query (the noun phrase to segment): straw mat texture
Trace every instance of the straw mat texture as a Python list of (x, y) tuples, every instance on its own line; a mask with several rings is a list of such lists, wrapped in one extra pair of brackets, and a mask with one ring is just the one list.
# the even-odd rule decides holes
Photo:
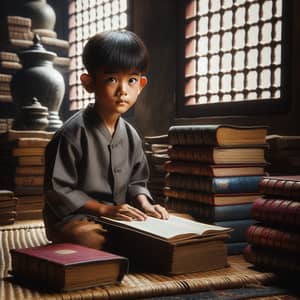
[(229, 267), (213, 271), (173, 276), (167, 276), (150, 273), (136, 273), (127, 275), (123, 280), (121, 285), (91, 288), (89, 289), (65, 293), (47, 293), (32, 290), (26, 287), (22, 287), (11, 281), (7, 280), (8, 274), (11, 264), (9, 249), (15, 248), (35, 246), (48, 243), (47, 241), (42, 221), (31, 221), (29, 222), (20, 222), (13, 225), (5, 226), (0, 226), (0, 240), (2, 246), (0, 250), (0, 299), (11, 300), (36, 299), (64, 299), (68, 300), (99, 299), (134, 299), (158, 296), (171, 295), (229, 288), (238, 288), (246, 286), (250, 284), (266, 284), (271, 283), (274, 279), (273, 273), (264, 273), (258, 272), (251, 268), (249, 263), (245, 262), (241, 256), (235, 256), (229, 257)]

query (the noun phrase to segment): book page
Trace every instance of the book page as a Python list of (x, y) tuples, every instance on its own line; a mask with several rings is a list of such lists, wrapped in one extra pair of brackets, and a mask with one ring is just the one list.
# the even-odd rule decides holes
[(134, 230), (142, 232), (168, 240), (182, 235), (197, 235), (202, 236), (210, 234), (223, 233), (230, 231), (230, 228), (218, 226), (202, 223), (179, 217), (172, 215), (170, 215), (168, 220), (164, 220), (151, 217), (149, 217), (144, 221), (124, 221), (107, 218), (103, 217), (102, 219), (106, 220), (110, 223), (119, 225), (121, 227), (126, 227), (131, 228)]

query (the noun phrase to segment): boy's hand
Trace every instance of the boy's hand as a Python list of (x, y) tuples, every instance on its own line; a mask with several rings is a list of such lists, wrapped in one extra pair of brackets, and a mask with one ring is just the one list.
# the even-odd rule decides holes
[(157, 218), (167, 220), (169, 217), (169, 215), (166, 209), (162, 206), (158, 204), (151, 204), (148, 199), (145, 195), (138, 195), (136, 199), (137, 205), (140, 209), (148, 215)]
[(134, 207), (127, 204), (121, 204), (123, 205), (118, 205), (114, 206), (110, 205), (106, 205), (101, 209), (100, 214), (102, 216), (118, 219), (118, 220), (131, 221), (135, 220), (139, 221), (143, 221), (147, 219), (147, 215), (140, 210)]

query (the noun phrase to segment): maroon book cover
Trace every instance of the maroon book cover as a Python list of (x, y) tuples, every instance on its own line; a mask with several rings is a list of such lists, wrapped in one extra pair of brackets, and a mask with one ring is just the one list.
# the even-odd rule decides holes
[(33, 257), (44, 260), (61, 265), (66, 266), (77, 264), (103, 261), (116, 260), (126, 260), (126, 258), (107, 252), (86, 247), (75, 244), (63, 243), (58, 244), (52, 244), (41, 246), (27, 248), (15, 249), (10, 251), (23, 254)]
[(293, 227), (298, 228), (300, 227), (300, 202), (289, 200), (281, 199), (259, 198), (254, 201), (251, 212), (253, 218), (266, 223), (277, 224), (280, 226), (289, 226)]
[(267, 176), (262, 179), (260, 183), (260, 192), (266, 195), (284, 197), (291, 198), (295, 198), (300, 196), (300, 177), (299, 175), (296, 175), (292, 176)]

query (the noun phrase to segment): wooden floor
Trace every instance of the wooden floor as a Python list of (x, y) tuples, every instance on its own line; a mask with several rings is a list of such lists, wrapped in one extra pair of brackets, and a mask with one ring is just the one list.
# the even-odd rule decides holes
[[(244, 287), (248, 285), (259, 285), (272, 283), (275, 277), (274, 273), (263, 272), (259, 272), (254, 269), (240, 256), (235, 256), (229, 257), (229, 267), (222, 269), (213, 271), (173, 276), (167, 276), (149, 273), (141, 273), (129, 274), (125, 277), (120, 285), (100, 287), (72, 292), (66, 293), (47, 293), (23, 287), (9, 280), (8, 272), (11, 266), (11, 261), (9, 253), (10, 249), (15, 248), (36, 246), (47, 243), (43, 223), (40, 221), (32, 222), (19, 222), (13, 225), (0, 227), (0, 240), (2, 245), (0, 255), (0, 272), (1, 276), (0, 289), (0, 299), (10, 300), (37, 299), (133, 299), (138, 299), (152, 297), (193, 293), (203, 291), (215, 290)], [(269, 298), (272, 299), (281, 299), (279, 298)]]

